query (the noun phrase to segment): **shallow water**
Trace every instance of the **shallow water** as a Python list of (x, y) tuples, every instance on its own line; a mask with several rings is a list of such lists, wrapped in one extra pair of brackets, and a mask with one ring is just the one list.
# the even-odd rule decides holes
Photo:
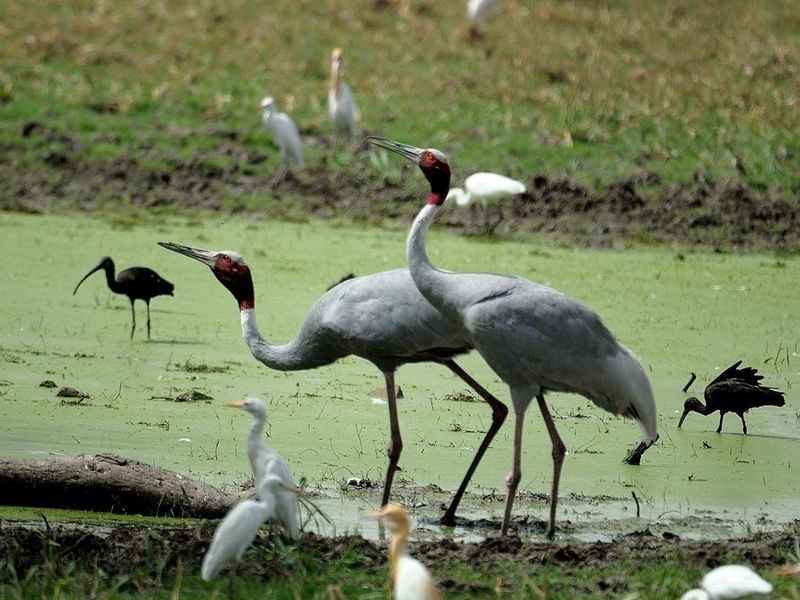
[[(267, 338), (284, 342), (297, 330), (310, 303), (345, 272), (367, 273), (404, 265), (403, 232), (232, 219), (195, 222), (169, 218), (157, 225), (116, 229), (106, 220), (76, 216), (27, 216), (0, 214), (0, 250), (6, 258), (0, 315), (0, 455), (20, 457), (101, 452), (116, 452), (226, 486), (250, 477), (242, 443), (250, 419), (222, 404), (252, 392), (268, 399), (271, 414), (270, 441), (287, 457), (296, 474), (325, 491), (341, 532), (350, 524), (366, 534), (373, 523), (355, 518), (378, 501), (373, 495), (339, 497), (340, 483), (350, 477), (383, 478), (388, 427), (386, 404), (372, 402), (372, 391), (383, 384), (382, 375), (366, 361), (353, 358), (314, 371), (287, 373), (272, 372), (254, 361), (242, 341), (235, 302), (203, 265), (159, 248), (155, 241), (170, 240), (213, 249), (230, 248), (242, 252), (254, 272), (260, 325)], [(800, 261), (790, 258), (688, 254), (682, 260), (670, 249), (603, 252), (552, 248), (538, 243), (489, 243), (432, 232), (431, 259), (445, 269), (513, 272), (562, 290), (595, 308), (620, 340), (636, 352), (651, 376), (658, 404), (660, 440), (637, 468), (620, 462), (640, 435), (636, 424), (609, 416), (578, 396), (551, 395), (550, 402), (569, 452), (563, 471), (562, 493), (590, 496), (589, 504), (565, 502), (559, 518), (597, 525), (598, 536), (609, 527), (606, 520), (630, 517), (632, 490), (640, 498), (643, 519), (688, 518), (708, 510), (730, 523), (781, 522), (796, 517), (800, 431), (793, 390), (800, 374), (795, 286)], [(413, 504), (413, 483), (455, 490), (490, 418), (483, 403), (450, 401), (445, 396), (465, 388), (444, 368), (427, 364), (402, 367), (397, 378), (406, 395), (399, 405), (404, 444), (401, 497)], [(690, 414), (682, 431), (676, 428), (689, 370), (699, 373), (692, 391), (697, 396), (718, 370), (741, 358), (762, 370), (766, 383), (787, 391), (787, 406), (753, 410), (748, 416), (749, 437), (741, 436), (739, 419), (729, 415), (723, 435), (714, 434), (718, 418)], [(127, 299), (108, 292), (101, 273), (93, 276), (72, 296), (76, 282), (107, 253), (120, 267), (147, 265), (177, 285), (175, 295), (153, 300), (153, 343), (146, 342), (144, 305), (137, 305), (138, 329), (133, 343), (128, 340), (130, 314)], [(512, 426), (504, 426), (477, 473), (463, 514), (499, 519), (503, 502), (478, 499), (495, 491), (501, 493), (511, 457)], [(521, 490), (548, 494), (551, 474), (549, 439), (534, 407), (527, 418)], [(458, 361), (503, 401), (508, 392), (475, 354)], [(52, 389), (37, 387), (45, 378), (92, 395), (82, 406), (62, 406)], [(214, 397), (210, 402), (176, 403), (162, 399), (194, 387)], [(541, 501), (519, 502), (519, 513), (545, 519), (547, 508)], [(222, 372), (188, 372), (186, 361)], [(616, 502), (591, 500), (600, 496), (618, 498)]]

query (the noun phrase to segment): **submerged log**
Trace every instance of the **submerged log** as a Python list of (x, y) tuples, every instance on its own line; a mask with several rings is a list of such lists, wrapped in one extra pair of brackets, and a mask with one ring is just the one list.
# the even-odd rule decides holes
[(183, 476), (178, 473), (112, 454), (98, 454), (51, 458), (40, 460), (16, 460), (0, 459), (0, 503), (8, 505), (62, 508), (153, 516), (198, 517), (210, 518), (223, 516), (238, 497), (224, 493), (212, 486)]

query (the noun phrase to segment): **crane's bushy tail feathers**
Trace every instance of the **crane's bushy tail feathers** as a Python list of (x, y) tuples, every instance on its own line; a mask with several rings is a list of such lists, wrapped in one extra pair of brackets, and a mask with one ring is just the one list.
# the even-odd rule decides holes
[(606, 402), (600, 403), (602, 407), (609, 411), (638, 421), (643, 433), (643, 441), (648, 447), (658, 439), (656, 419), (656, 407), (650, 382), (643, 368), (633, 353), (626, 348), (621, 347), (619, 352), (609, 360), (606, 381), (608, 398)]

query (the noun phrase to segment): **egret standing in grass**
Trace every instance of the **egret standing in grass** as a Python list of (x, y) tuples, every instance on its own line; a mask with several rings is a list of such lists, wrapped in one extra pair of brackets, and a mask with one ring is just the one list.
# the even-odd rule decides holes
[(356, 123), (358, 111), (351, 89), (343, 80), (343, 49), (335, 48), (331, 55), (331, 73), (330, 86), (328, 94), (328, 108), (335, 135), (344, 137), (348, 140), (352, 138), (356, 131)]
[(492, 233), (503, 219), (503, 213), (501, 205), (497, 202), (498, 217), (497, 221), (490, 225), (488, 219), (488, 206), (499, 200), (522, 194), (527, 190), (524, 183), (499, 174), (484, 172), (480, 172), (468, 176), (464, 183), (464, 189), (456, 187), (449, 190), (447, 200), (453, 199), (459, 207), (465, 207), (471, 205), (476, 201), (480, 203), (483, 209), (485, 233)]
[(440, 270), (432, 265), (426, 252), (426, 234), (449, 193), (450, 167), (446, 156), (436, 148), (425, 150), (383, 138), (369, 137), (370, 143), (394, 152), (417, 164), (431, 184), (425, 207), (418, 213), (407, 239), (406, 252), (411, 276), (422, 295), (444, 315), (459, 324), (465, 336), (495, 372), (509, 387), (515, 413), (513, 467), (507, 478), (508, 493), (502, 529), (504, 535), (509, 527), (514, 499), (521, 476), (521, 453), (524, 416), (531, 401), (535, 396), (552, 444), (553, 476), (548, 536), (553, 538), (561, 469), (566, 451), (544, 399), (544, 394), (549, 391), (578, 393), (608, 412), (637, 419), (645, 437), (628, 456), (627, 463), (638, 464), (644, 451), (657, 440), (656, 410), (649, 379), (635, 356), (615, 339), (598, 315), (582, 304), (555, 290), (519, 277), (485, 273), (460, 273)]
[(281, 166), (274, 177), (272, 183), (277, 185), (292, 169), (302, 169), (304, 165), (302, 143), (297, 127), (291, 118), (285, 113), (276, 111), (274, 98), (268, 96), (263, 98), (260, 104), (262, 111), (262, 120), (265, 127), (272, 135), (274, 141), (280, 149), (282, 158)]
[(274, 492), (274, 512), (276, 520), (281, 524), (288, 537), (294, 540), (298, 539), (300, 535), (299, 521), (297, 511), (297, 494), (291, 490), (298, 487), (285, 460), (276, 450), (267, 446), (263, 441), (263, 434), (267, 416), (267, 408), (264, 399), (249, 397), (243, 401), (229, 403), (228, 406), (246, 411), (253, 417), (253, 424), (248, 435), (247, 444), (247, 452), (254, 478), (256, 491), (260, 498), (261, 491), (267, 478), (276, 477), (285, 485)]
[(238, 563), (247, 549), (255, 539), (259, 529), (267, 520), (274, 518), (278, 494), (290, 488), (277, 476), (268, 476), (263, 481), (257, 500), (244, 500), (236, 504), (227, 514), (215, 531), (211, 544), (203, 559), (201, 574), (203, 580), (208, 581), (213, 578), (231, 561)]
[(480, 23), (484, 21), (491, 10), (495, 8), (498, 0), (468, 0), (467, 9), (467, 16), (470, 22), (470, 35), (473, 39), (481, 37), (479, 27)]
[(420, 562), (409, 555), (408, 550), (408, 541), (410, 530), (410, 521), (406, 510), (398, 504), (391, 503), (370, 515), (384, 521), (392, 534), (389, 550), (390, 577), (393, 591), (393, 600), (439, 600), (443, 597), (427, 568)]
[(132, 322), (130, 338), (133, 339), (136, 323), (134, 303), (137, 299), (145, 301), (147, 309), (147, 338), (150, 339), (151, 330), (150, 307), (151, 299), (160, 295), (173, 295), (174, 285), (161, 277), (154, 271), (146, 267), (132, 267), (121, 271), (115, 275), (115, 266), (113, 260), (107, 256), (102, 258), (99, 263), (80, 280), (73, 292), (74, 296), (82, 283), (95, 272), (101, 270), (105, 271), (107, 286), (112, 292), (127, 296), (131, 305)]
[(748, 567), (739, 565), (726, 565), (714, 569), (705, 575), (701, 582), (701, 588), (691, 590), (682, 595), (680, 600), (731, 600), (769, 594), (773, 591), (772, 585), (763, 579), (756, 573)]

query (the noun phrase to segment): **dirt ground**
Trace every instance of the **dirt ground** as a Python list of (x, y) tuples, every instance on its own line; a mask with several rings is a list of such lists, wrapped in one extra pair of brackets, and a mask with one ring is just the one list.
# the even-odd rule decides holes
[[(41, 168), (23, 168), (18, 147), (10, 143), (0, 149), (0, 177), (5, 182), (0, 194), (0, 209), (37, 212), (70, 208), (89, 210), (121, 202), (147, 207), (199, 208), (232, 212), (253, 212), (273, 218), (297, 218), (312, 214), (322, 218), (341, 217), (377, 223), (395, 222), (403, 228), (417, 211), (423, 182), (406, 171), (401, 183), (379, 174), (369, 163), (364, 145), (357, 150), (353, 165), (338, 167), (324, 160), (271, 189), (267, 156), (244, 143), (240, 132), (231, 129), (199, 132), (219, 141), (214, 149), (199, 151), (189, 159), (153, 156), (144, 141), (130, 159), (85, 159), (85, 142), (40, 122), (28, 122), (19, 130), (20, 142), (31, 148)], [(678, 185), (663, 182), (654, 173), (642, 172), (600, 190), (591, 190), (576, 183), (535, 172), (525, 177), (529, 192), (503, 205), (502, 219), (496, 207), (471, 206), (468, 210), (450, 210), (443, 215), (440, 223), (468, 234), (492, 232), (504, 236), (520, 233), (549, 233), (581, 245), (604, 247), (626, 241), (695, 243), (718, 250), (758, 250), (791, 252), (800, 250), (800, 190), (762, 189), (737, 181), (715, 181), (698, 171), (692, 181)], [(308, 145), (324, 149), (328, 141), (313, 132), (304, 132)], [(260, 207), (251, 199), (269, 195), (279, 200)], [(198, 132), (185, 131), (174, 135), (187, 138)], [(153, 163), (166, 165), (162, 168), (152, 168)]]
[[(450, 539), (412, 543), (411, 552), (433, 568), (443, 567), (454, 561), (467, 563), (489, 571), (494, 564), (510, 560), (519, 560), (531, 565), (557, 565), (565, 570), (607, 566), (614, 563), (625, 563), (631, 569), (658, 561), (675, 560), (711, 568), (728, 562), (744, 562), (756, 568), (775, 565), (785, 558), (786, 551), (793, 547), (797, 527), (778, 532), (757, 534), (748, 538), (719, 541), (687, 541), (675, 535), (657, 535), (647, 530), (632, 533), (610, 542), (533, 542), (514, 537), (490, 537), (476, 543), (456, 542)], [(64, 565), (74, 562), (102, 569), (106, 574), (123, 574), (157, 565), (171, 572), (180, 560), (186, 568), (197, 568), (213, 534), (215, 522), (203, 522), (195, 526), (175, 527), (157, 527), (138, 525), (118, 525), (104, 526), (81, 523), (61, 523), (0, 521), (0, 560), (12, 562), (18, 574), (46, 560)], [(300, 542), (300, 549), (314, 560), (326, 561), (341, 559), (346, 551), (356, 556), (360, 568), (378, 567), (386, 561), (386, 544), (373, 542), (356, 535), (329, 538), (306, 532)], [(255, 545), (264, 560), (242, 562), (238, 573), (268, 578), (282, 575), (285, 569), (274, 550), (283, 544), (273, 532), (256, 540)], [(460, 586), (461, 581), (444, 582), (445, 587)]]

